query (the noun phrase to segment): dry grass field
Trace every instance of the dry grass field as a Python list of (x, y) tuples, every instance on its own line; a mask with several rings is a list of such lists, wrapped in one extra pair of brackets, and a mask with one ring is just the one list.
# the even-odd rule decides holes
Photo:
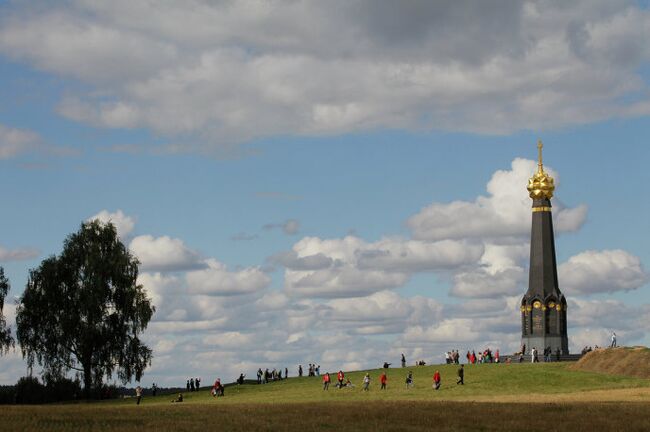
[[(426, 430), (449, 431), (619, 431), (650, 431), (650, 379), (583, 370), (606, 364), (605, 357), (617, 352), (621, 355), (644, 356), (646, 351), (606, 350), (581, 364), (554, 363), (548, 364), (475, 365), (466, 367), (466, 386), (457, 386), (454, 379), (456, 366), (437, 366), (413, 368), (416, 388), (406, 389), (402, 380), (408, 369), (389, 369), (389, 390), (380, 391), (377, 384), (378, 370), (369, 371), (375, 380), (369, 392), (361, 392), (359, 383), (364, 372), (348, 373), (357, 388), (323, 391), (318, 377), (294, 378), (264, 385), (248, 385), (227, 388), (225, 398), (213, 398), (207, 390), (185, 394), (185, 402), (177, 404), (170, 403), (172, 395), (146, 397), (138, 407), (133, 398), (104, 402), (35, 406), (2, 406), (1, 431), (108, 431), (147, 430), (189, 431), (200, 430), (245, 431), (381, 431), (385, 430), (404, 431)], [(439, 392), (430, 388), (430, 377), (437, 368), (443, 374), (443, 387)]]

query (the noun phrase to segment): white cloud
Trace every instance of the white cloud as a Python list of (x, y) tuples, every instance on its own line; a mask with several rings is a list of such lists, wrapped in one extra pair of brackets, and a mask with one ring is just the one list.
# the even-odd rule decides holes
[(618, 291), (628, 291), (636, 289), (647, 283), (650, 278), (648, 274), (644, 269), (639, 258), (623, 250), (607, 250), (599, 251), (589, 250), (573, 256), (569, 260), (558, 267), (559, 281), (562, 289), (566, 294), (580, 294), (610, 293)]
[(220, 296), (226, 296), (252, 293), (260, 291), (267, 287), (270, 283), (270, 278), (257, 267), (250, 267), (234, 272), (228, 271), (225, 265), (214, 259), (206, 259), (207, 269), (192, 271), (187, 273), (186, 278), (188, 289), (191, 294), (202, 294)]
[(54, 3), (38, 7), (22, 4), (5, 6), (0, 24), (0, 53), (46, 71), (85, 82), (91, 89), (65, 98), (58, 109), (66, 117), (90, 124), (116, 128), (144, 127), (175, 139), (174, 151), (212, 151), (217, 147), (265, 136), (295, 134), (320, 135), (381, 128), (437, 129), (485, 133), (507, 133), (518, 130), (538, 130), (626, 116), (649, 115), (650, 105), (645, 96), (648, 88), (638, 71), (650, 58), (650, 51), (643, 42), (650, 33), (650, 12), (625, 1), (581, 1), (562, 4), (504, 1), (479, 10), (469, 1), (399, 4), (336, 0), (331, 2), (202, 2), (160, 5), (115, 0), (109, 4), (77, 1), (62, 6)]
[(408, 342), (425, 343), (447, 343), (452, 345), (462, 343), (473, 342), (477, 342), (481, 340), (481, 335), (475, 328), (475, 323), (473, 320), (456, 318), (458, 319), (447, 319), (435, 325), (427, 327), (418, 326), (410, 327), (404, 332), (404, 340)]
[(285, 265), (285, 289), (292, 295), (318, 297), (355, 297), (404, 285), (413, 271), (428, 271), (449, 269), (475, 262), (479, 259), (483, 251), (482, 246), (456, 241), (443, 241), (430, 243), (394, 238), (387, 238), (371, 244), (357, 237), (348, 236), (341, 239), (322, 239), (315, 237), (306, 237), (297, 242), (290, 253), (275, 257), (275, 261)]
[[(415, 239), (426, 240), (481, 238), (490, 239), (502, 237), (519, 237), (528, 236), (530, 232), (532, 202), (526, 192), (527, 181), (536, 170), (536, 161), (517, 158), (511, 163), (511, 171), (500, 170), (495, 172), (487, 185), (488, 196), (479, 196), (474, 202), (458, 201), (447, 204), (434, 203), (410, 218), (407, 223)], [(556, 232), (574, 231), (580, 228), (586, 219), (587, 207), (582, 205), (572, 209), (565, 207), (554, 198), (553, 203), (554, 207), (553, 214)], [(554, 178), (559, 186), (559, 177), (551, 168), (544, 167)]]
[(87, 219), (87, 221), (98, 220), (103, 223), (111, 222), (116, 228), (118, 236), (122, 239), (127, 239), (135, 227), (135, 218), (126, 215), (123, 211), (118, 209), (116, 212), (110, 212), (107, 210), (103, 210)]
[(331, 300), (325, 303), (320, 315), (323, 321), (329, 323), (330, 327), (346, 328), (353, 333), (364, 334), (376, 334), (401, 333), (409, 323), (429, 323), (437, 320), (440, 316), (442, 309), (442, 305), (434, 300), (422, 297), (405, 298), (391, 291), (381, 291), (365, 297), (348, 298)]
[(32, 151), (40, 145), (41, 139), (39, 135), (31, 131), (20, 129), (10, 128), (0, 123), (0, 160), (14, 157), (20, 154)]
[(34, 248), (24, 247), (13, 249), (8, 249), (0, 246), (0, 262), (27, 260), (35, 258), (40, 255), (40, 251)]
[(204, 268), (206, 265), (199, 253), (186, 247), (182, 240), (163, 236), (155, 238), (150, 235), (144, 235), (133, 238), (128, 247), (136, 257), (140, 260), (141, 264), (140, 268), (144, 271), (180, 271)]

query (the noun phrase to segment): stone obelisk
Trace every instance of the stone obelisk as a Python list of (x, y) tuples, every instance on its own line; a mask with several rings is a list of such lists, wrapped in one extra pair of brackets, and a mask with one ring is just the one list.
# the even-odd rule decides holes
[(532, 222), (530, 252), (529, 287), (521, 302), (522, 342), (526, 347), (526, 352), (530, 352), (534, 346), (541, 355), (546, 347), (550, 347), (554, 355), (558, 348), (562, 354), (568, 354), (567, 319), (567, 304), (564, 296), (559, 289), (556, 262), (551, 201), (555, 187), (553, 178), (544, 171), (542, 159), (542, 142), (538, 141), (538, 169), (529, 180), (527, 188), (532, 202)]

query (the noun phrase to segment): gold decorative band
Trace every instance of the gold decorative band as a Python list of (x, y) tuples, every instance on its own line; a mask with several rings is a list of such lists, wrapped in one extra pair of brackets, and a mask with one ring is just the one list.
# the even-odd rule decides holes
[(532, 212), (551, 212), (551, 207), (545, 206), (541, 206), (543, 207), (534, 207), (532, 208)]

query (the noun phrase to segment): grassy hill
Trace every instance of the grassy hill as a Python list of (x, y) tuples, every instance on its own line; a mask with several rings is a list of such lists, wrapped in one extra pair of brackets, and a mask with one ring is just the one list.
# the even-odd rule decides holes
[[(346, 402), (371, 400), (386, 401), (498, 400), (502, 397), (565, 394), (602, 389), (606, 390), (646, 387), (650, 387), (650, 381), (626, 376), (571, 369), (569, 363), (524, 363), (520, 364), (486, 364), (465, 366), (465, 386), (455, 385), (458, 366), (450, 365), (387, 369), (388, 379), (388, 390), (379, 390), (379, 377), (383, 369), (345, 373), (356, 387), (351, 389), (338, 389), (334, 388), (335, 372), (331, 372), (332, 380), (329, 391), (323, 391), (321, 377), (292, 378), (263, 385), (254, 384), (228, 387), (224, 398), (213, 398), (207, 390), (190, 393), (183, 393), (186, 403), (215, 404), (272, 403)], [(172, 396), (166, 395), (154, 398), (148, 397), (143, 400), (144, 404), (168, 404)], [(432, 377), (437, 368), (442, 376), (442, 388), (436, 392), (431, 388)], [(372, 383), (368, 392), (361, 391), (362, 379), (366, 372), (371, 373)], [(414, 373), (414, 388), (406, 389), (405, 380), (408, 370)], [(123, 404), (133, 403), (129, 398)]]
[[(141, 405), (136, 406), (133, 398), (106, 402), (37, 406), (3, 406), (2, 430), (68, 431), (75, 430), (121, 431), (126, 430), (172, 430), (176, 431), (209, 430), (246, 431), (258, 430), (281, 431), (306, 431), (319, 430), (357, 431), (398, 430), (402, 431), (429, 430), (445, 431), (468, 430), (492, 431), (515, 430), (535, 431), (650, 430), (650, 380), (634, 377), (579, 370), (566, 363), (526, 364), (490, 364), (465, 366), (465, 386), (456, 386), (456, 365), (388, 369), (388, 390), (379, 391), (379, 369), (369, 371), (373, 380), (369, 393), (361, 391), (361, 380), (366, 371), (348, 373), (356, 388), (323, 391), (320, 377), (293, 378), (264, 385), (250, 384), (226, 388), (226, 397), (213, 399), (208, 390), (184, 394), (184, 403), (170, 403), (172, 395), (143, 398)], [(435, 392), (431, 387), (432, 375), (437, 368), (441, 371), (443, 383), (441, 390)], [(409, 369), (414, 372), (415, 388), (406, 390), (404, 380)]]
[(650, 350), (646, 347), (622, 347), (613, 349), (598, 349), (588, 353), (569, 369), (577, 371), (590, 371), (618, 375), (622, 375), (643, 378), (650, 378)]

